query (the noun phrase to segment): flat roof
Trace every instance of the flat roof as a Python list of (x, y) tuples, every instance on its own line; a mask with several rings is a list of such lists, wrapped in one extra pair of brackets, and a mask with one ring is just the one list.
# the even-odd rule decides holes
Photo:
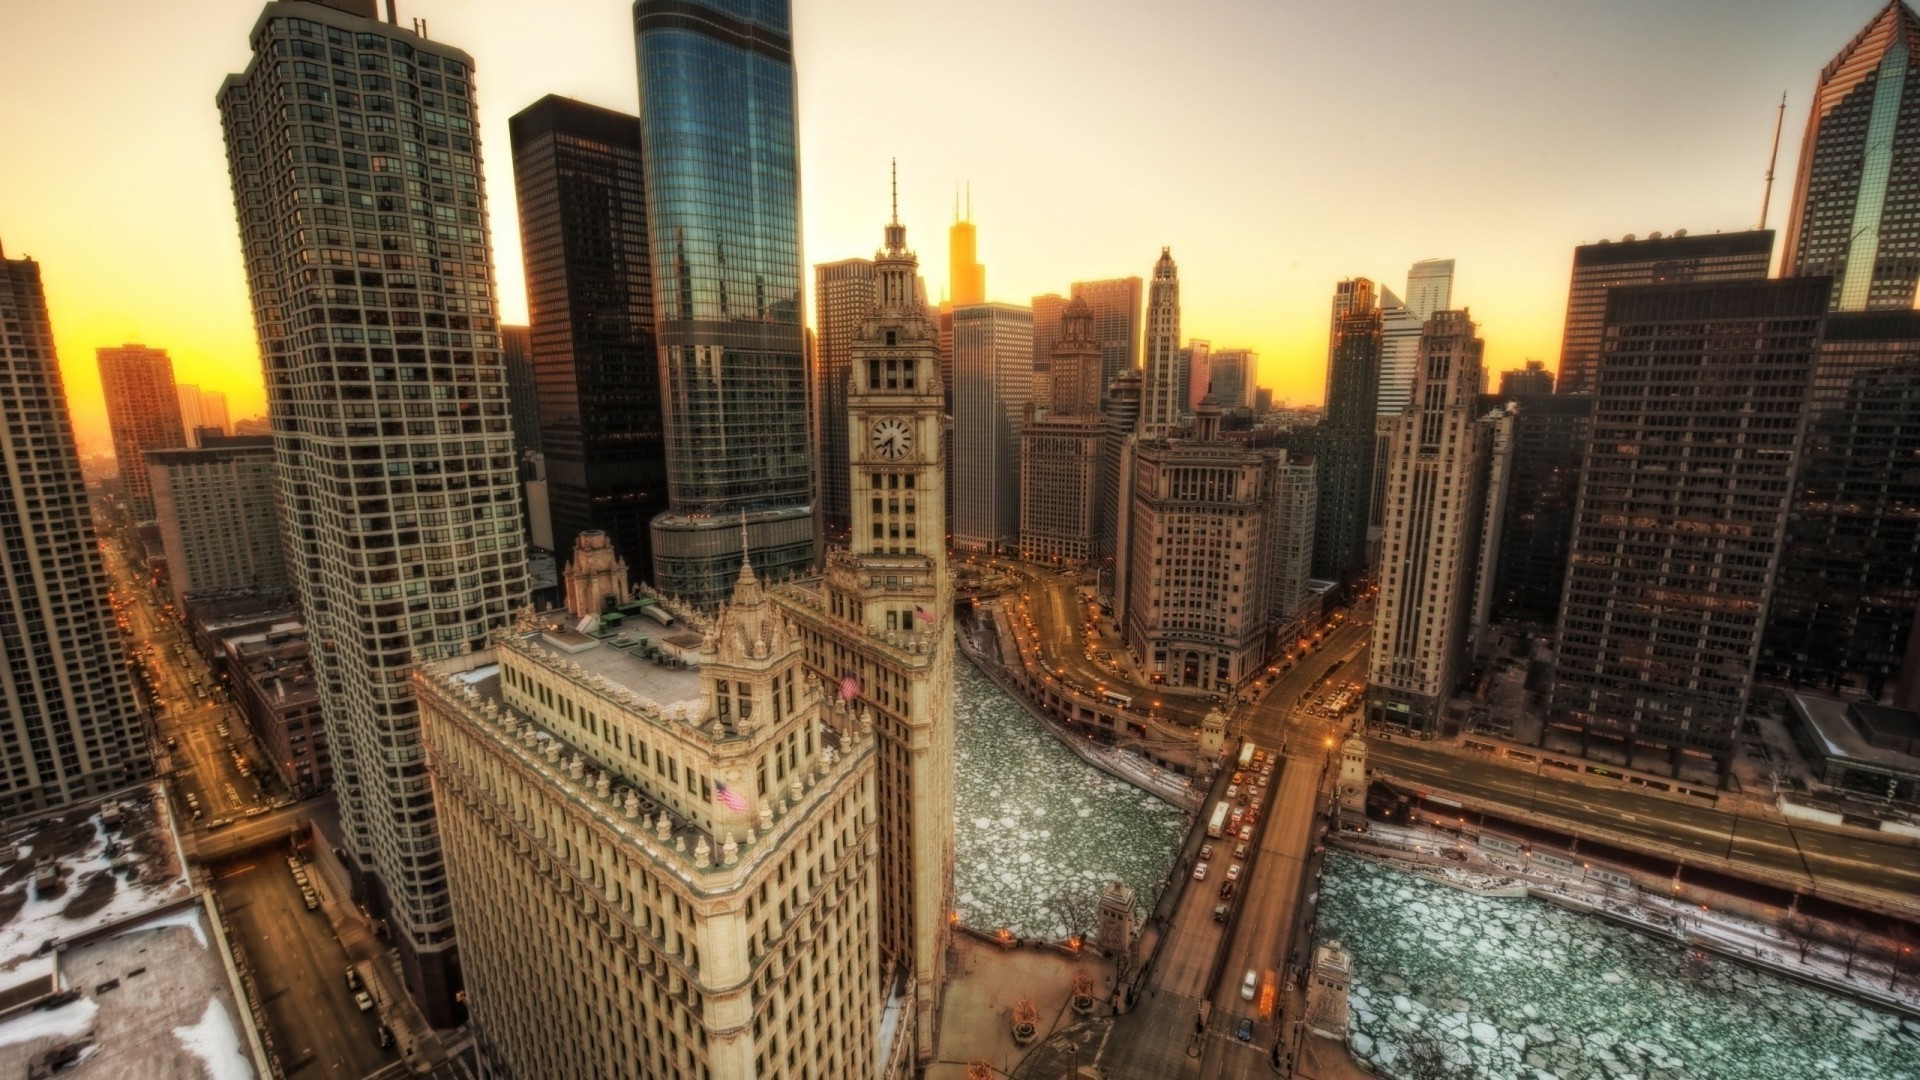
[(557, 631), (545, 630), (514, 641), (515, 648), (541, 648), (558, 655), (562, 661), (576, 663), (590, 675), (599, 675), (615, 686), (629, 690), (643, 703), (650, 700), (658, 704), (664, 713), (670, 713), (675, 705), (686, 705), (690, 714), (697, 716), (705, 710), (698, 668), (657, 663), (636, 654), (637, 644), (629, 648), (616, 647), (612, 642), (621, 637), (633, 639), (643, 636), (658, 638), (665, 636), (636, 634), (624, 630), (608, 640), (596, 640), (571, 630)]
[(1849, 762), (1874, 766), (1885, 771), (1920, 775), (1920, 758), (1894, 750), (1871, 746), (1848, 718), (1847, 713), (1851, 703), (1837, 699), (1805, 693), (1793, 693), (1788, 696), (1796, 713), (1819, 740), (1829, 757)]

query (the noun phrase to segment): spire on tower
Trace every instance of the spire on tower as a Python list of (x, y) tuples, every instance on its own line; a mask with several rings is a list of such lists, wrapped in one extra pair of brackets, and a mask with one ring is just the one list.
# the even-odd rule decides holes
[(890, 159), (892, 194), (892, 223), (896, 225), (899, 223), (898, 210), (897, 158)]

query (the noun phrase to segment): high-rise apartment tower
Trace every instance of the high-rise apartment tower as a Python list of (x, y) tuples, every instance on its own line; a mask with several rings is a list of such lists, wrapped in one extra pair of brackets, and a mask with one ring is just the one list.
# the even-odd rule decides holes
[(128, 504), (136, 521), (151, 521), (154, 517), (154, 505), (144, 455), (146, 451), (188, 446), (170, 361), (166, 351), (135, 344), (97, 349), (98, 365), (117, 465)]

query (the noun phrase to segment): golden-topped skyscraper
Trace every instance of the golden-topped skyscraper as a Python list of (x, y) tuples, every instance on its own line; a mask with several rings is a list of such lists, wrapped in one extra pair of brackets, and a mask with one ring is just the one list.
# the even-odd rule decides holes
[(902, 999), (905, 1030), (895, 1039), (903, 1054), (909, 1044), (919, 1065), (932, 1060), (943, 985), (952, 903), (954, 756), (952, 597), (947, 564), (942, 429), (943, 389), (938, 370), (938, 330), (915, 287), (917, 263), (897, 216), (897, 204), (874, 263), (874, 302), (851, 351), (847, 414), (851, 527), (849, 544), (829, 548), (824, 575), (779, 586), (771, 595), (791, 614), (810, 665), (828, 686), (836, 687), (837, 709), (869, 719), (879, 740), (877, 833), (881, 963), (891, 976), (884, 993)]
[(970, 190), (963, 216), (958, 195), (956, 195), (955, 221), (950, 230), (950, 306), (956, 308), (983, 303), (986, 299), (985, 286), (985, 267), (977, 261), (977, 230), (971, 219)]

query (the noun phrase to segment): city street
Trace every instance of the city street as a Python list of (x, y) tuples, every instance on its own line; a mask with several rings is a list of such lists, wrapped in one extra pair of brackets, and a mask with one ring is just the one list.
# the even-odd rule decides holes
[(234, 759), (236, 749), (256, 762), (264, 761), (237, 708), (231, 705), (183, 629), (167, 616), (154, 592), (116, 544), (107, 544), (106, 559), (117, 616), (121, 620), (129, 656), (146, 671), (161, 741), (162, 773), (168, 772), (181, 821), (197, 831), (220, 819), (240, 820), (250, 811), (267, 807), (275, 792), (271, 777), (255, 769), (245, 776)]
[[(275, 846), (214, 870), (211, 876), (225, 912), (227, 924), (249, 957), (277, 1049), (289, 1077), (361, 1078), (399, 1057), (378, 1045), (378, 1013), (361, 1013), (346, 982), (347, 954), (331, 931), (326, 909), (308, 911), (286, 861), (287, 848)], [(306, 867), (311, 880), (320, 891), (327, 889), (315, 867)]]

